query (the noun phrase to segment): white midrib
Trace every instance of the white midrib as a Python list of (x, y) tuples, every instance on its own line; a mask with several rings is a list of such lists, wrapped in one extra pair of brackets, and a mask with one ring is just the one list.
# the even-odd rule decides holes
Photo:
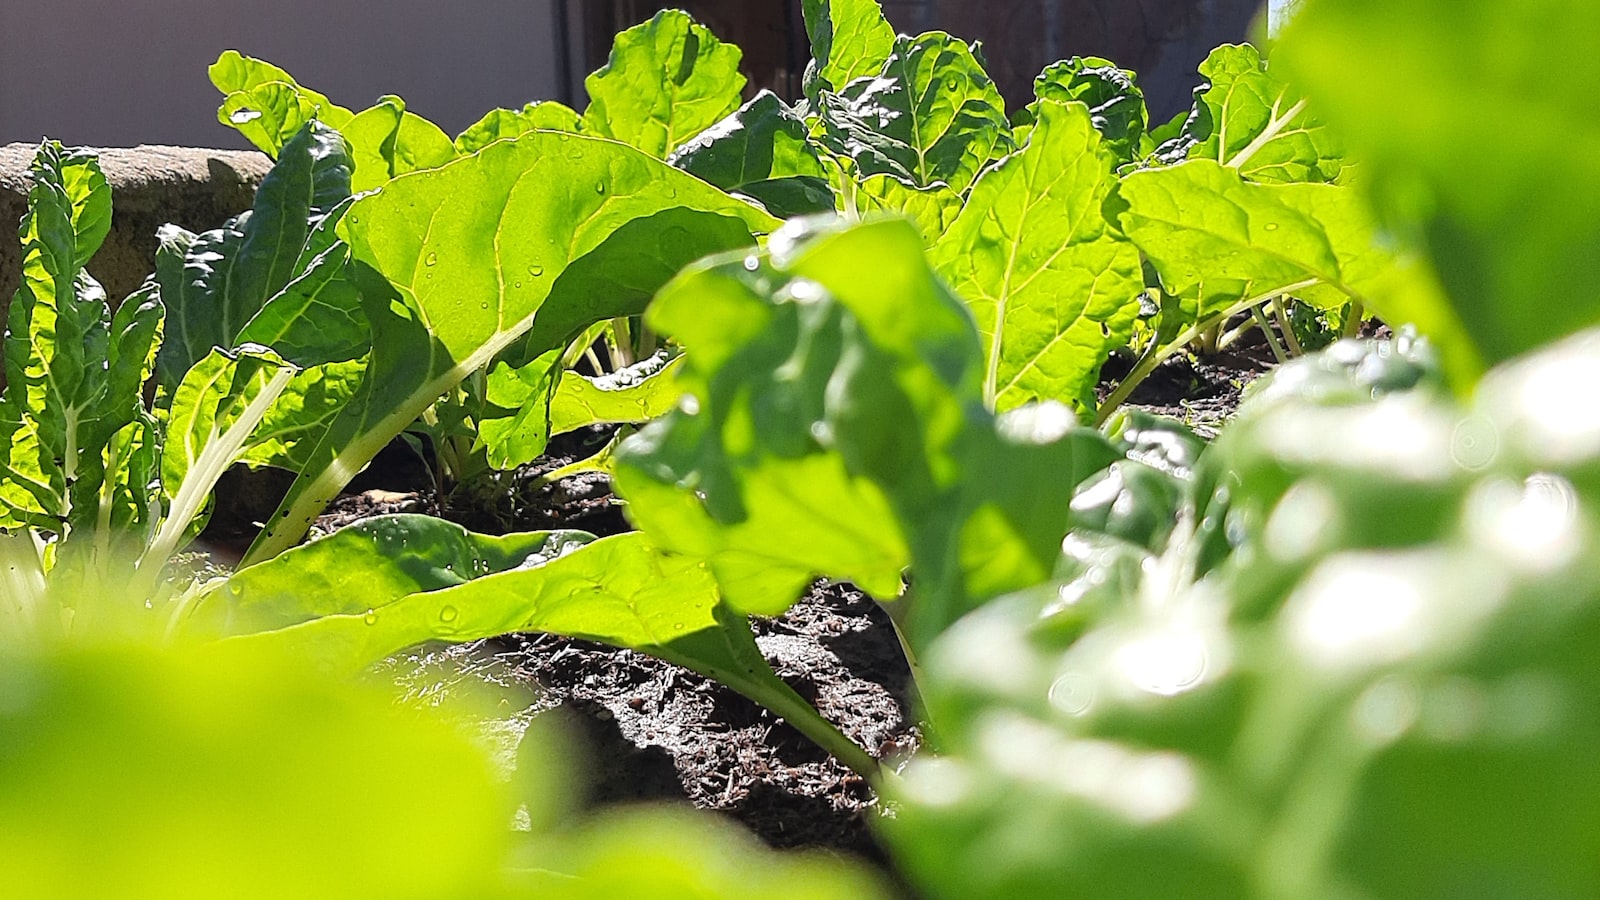
[(1274, 104), (1274, 113), (1266, 128), (1254, 139), (1230, 160), (1223, 163), (1227, 167), (1239, 169), (1272, 140), (1296, 117), (1305, 109), (1307, 101), (1302, 99), (1280, 115), (1278, 111), (1278, 104), (1283, 100), (1281, 96)]

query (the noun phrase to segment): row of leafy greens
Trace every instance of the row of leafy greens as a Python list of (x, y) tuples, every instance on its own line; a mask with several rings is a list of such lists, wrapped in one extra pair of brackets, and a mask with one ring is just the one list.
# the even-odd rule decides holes
[[(1366, 307), (1427, 328), (1459, 385), (1498, 353), (1456, 326), (1417, 243), (1383, 244), (1354, 168), (1312, 108), (1248, 46), (1222, 46), (1205, 62), (1193, 111), (1152, 129), (1134, 75), (1101, 59), (1069, 59), (1040, 75), (1035, 102), (1009, 119), (972, 46), (942, 33), (896, 37), (874, 2), (806, 2), (815, 60), (799, 105), (763, 93), (740, 105), (739, 51), (671, 10), (619, 36), (609, 64), (591, 76), (583, 114), (551, 102), (493, 112), (453, 140), (392, 96), (353, 113), (264, 62), (228, 52), (211, 71), (225, 98), (218, 115), (278, 160), (249, 213), (201, 236), (168, 228), (151, 285), (110, 314), (82, 270), (109, 218), (109, 195), (89, 158), (45, 147), (25, 236), (29, 275), (13, 309), (7, 349), (6, 540), (9, 617), (48, 628), (84, 604), (46, 577), (70, 553), (96, 553), (103, 577), (115, 577), (110, 535), (132, 531), (138, 576), (153, 587), (168, 559), (202, 524), (212, 483), (235, 460), (290, 469), (297, 480), (234, 577), (172, 598), (168, 627), (244, 641), (291, 642), (336, 668), (359, 666), (420, 641), (545, 629), (643, 650), (716, 677), (767, 705), (863, 773), (876, 764), (781, 682), (756, 652), (746, 615), (782, 613), (815, 577), (850, 579), (887, 603), (916, 654), (973, 608), (1051, 578), (1065, 533), (1087, 522), (1164, 537), (1177, 514), (1137, 499), (1184, 494), (1130, 462), (1138, 447), (1121, 419), (1104, 433), (1078, 425), (1074, 408), (1106, 418), (1143, 374), (1237, 314), (1284, 294), (1349, 316)], [(642, 533), (600, 540), (572, 532), (485, 538), (432, 519), (382, 519), (294, 550), (310, 522), (377, 452), (411, 427), (440, 442), (462, 433), (485, 466), (509, 467), (537, 456), (553, 429), (662, 417), (612, 453), (617, 485)], [(675, 343), (606, 379), (570, 372), (607, 327), (613, 351), (659, 332)], [(1135, 354), (1134, 372), (1103, 402), (1094, 393), (1102, 363), (1117, 351)], [(781, 225), (778, 216), (833, 211), (841, 218)], [(138, 389), (153, 375), (157, 401), (146, 407)]]

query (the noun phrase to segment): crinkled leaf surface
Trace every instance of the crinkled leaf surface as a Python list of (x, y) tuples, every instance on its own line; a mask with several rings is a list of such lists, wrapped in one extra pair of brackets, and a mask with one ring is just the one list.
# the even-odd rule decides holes
[(1011, 148), (1010, 127), (1004, 112), (1004, 100), (967, 44), (946, 34), (936, 31), (917, 38), (896, 38), (893, 51), (875, 78), (857, 80), (822, 96), (823, 139), (831, 151), (854, 160), (860, 176), (890, 173), (924, 189), (941, 181), (957, 192), (965, 192), (985, 164)]
[(671, 155), (669, 162), (723, 189), (748, 195), (762, 202), (771, 213), (782, 217), (833, 210), (833, 201), (816, 148), (809, 141), (808, 126), (798, 113), (770, 91), (763, 90), (736, 112), (697, 135)]
[(608, 64), (584, 80), (591, 103), (584, 114), (585, 131), (623, 141), (661, 159), (694, 136), (738, 109), (745, 78), (738, 70), (743, 53), (736, 46), (719, 41), (714, 34), (680, 10), (662, 10), (649, 21), (617, 35)]
[(971, 308), (986, 349), (985, 398), (1000, 411), (1033, 401), (1090, 402), (1099, 371), (1112, 350), (1128, 342), (1144, 287), (1139, 250), (1105, 221), (1100, 207), (1115, 183), (1113, 161), (1083, 104), (1040, 100), (1036, 106), (1038, 120), (1025, 147), (982, 175), (959, 217), (930, 254), (936, 268)]
[(858, 78), (876, 76), (893, 51), (896, 37), (894, 29), (886, 19), (877, 0), (802, 0), (803, 15), (814, 59), (814, 71), (808, 71), (806, 95), (816, 101), (820, 91), (837, 91)]
[(629, 312), (615, 307), (638, 302), (626, 292), (618, 299), (588, 289), (606, 282), (610, 269), (586, 269), (585, 259), (599, 251), (609, 259), (633, 261), (614, 276), (626, 282), (635, 274), (665, 268), (662, 260), (695, 241), (679, 215), (705, 216), (744, 236), (771, 230), (778, 223), (759, 210), (630, 147), (609, 140), (537, 130), (514, 141), (500, 141), (441, 168), (396, 178), (381, 192), (358, 199), (341, 225), (352, 246), (364, 303), (374, 330), (373, 354), (362, 392), (337, 418), (253, 554), (252, 561), (292, 546), (322, 507), (380, 449), (445, 392), (533, 330), (542, 342), (535, 354), (560, 347), (589, 323)]
[(579, 132), (583, 130), (582, 116), (563, 104), (554, 101), (530, 102), (519, 110), (497, 109), (491, 111), (455, 138), (454, 145), (458, 154), (472, 153), (497, 140), (518, 137), (532, 130), (549, 130)]
[(966, 309), (939, 282), (923, 257), (921, 237), (907, 221), (887, 220), (850, 227), (794, 224), (774, 238), (771, 256), (715, 260), (691, 269), (662, 291), (646, 320), (687, 347), (680, 408), (623, 443), (614, 477), (636, 523), (667, 548), (707, 558), (728, 603), (744, 612), (781, 613), (817, 575), (850, 580), (885, 599), (899, 593), (903, 569), (911, 567), (915, 589), (907, 620), (913, 643), (927, 639), (955, 615), (1002, 585), (1021, 586), (1048, 575), (1064, 530), (1071, 487), (1112, 458), (1098, 434), (1073, 429), (1071, 413), (1056, 406), (1007, 424), (996, 421), (981, 404), (982, 352)]
[(1334, 0), (1310, 6), (1285, 34), (1274, 59), (1298, 80), (1362, 160), (1363, 179), (1389, 227), (1408, 248), (1428, 257), (1445, 294), (1419, 304), (1414, 293), (1389, 299), (1446, 349), (1456, 344), (1425, 320), (1456, 319), (1464, 329), (1472, 352), (1488, 365), (1600, 321), (1600, 308), (1589, 295), (1600, 280), (1596, 209), (1600, 209), (1600, 97), (1592, 88), (1600, 79), (1600, 6), (1544, 0), (1513, 4), (1411, 0), (1389, 4), (1367, 0)]
[(1195, 113), (1186, 121), (1181, 142), (1188, 144), (1187, 157), (1210, 159), (1237, 169), (1249, 180), (1273, 183), (1332, 182), (1341, 174), (1343, 147), (1312, 110), (1303, 96), (1271, 72), (1255, 46), (1226, 44), (1213, 50), (1199, 70), (1210, 86), (1196, 93)]
[(155, 290), (147, 287), (125, 300), (113, 317), (102, 289), (83, 268), (110, 230), (111, 193), (94, 155), (81, 151), (65, 152), (58, 143), (42, 143), (33, 164), (28, 213), (21, 223), (22, 279), (11, 303), (5, 341), (6, 386), (0, 408), (0, 527), (38, 526), (62, 536), (74, 527), (93, 525), (110, 493), (100, 493), (107, 477), (123, 485), (130, 472), (106, 466), (116, 435), (142, 417), (141, 392), (160, 330), (163, 311)]
[(1132, 161), (1139, 155), (1146, 130), (1148, 116), (1142, 92), (1137, 84), (1135, 73), (1118, 67), (1108, 60), (1096, 57), (1075, 57), (1048, 66), (1034, 81), (1035, 100), (1019, 118), (1031, 126), (1039, 117), (1039, 101), (1081, 102), (1088, 106), (1094, 126), (1120, 164)]

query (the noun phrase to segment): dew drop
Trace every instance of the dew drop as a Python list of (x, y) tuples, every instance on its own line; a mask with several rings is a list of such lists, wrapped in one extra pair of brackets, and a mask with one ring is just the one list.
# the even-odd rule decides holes
[(544, 271), (544, 267), (540, 265), (533, 265), (528, 268), (529, 274), (534, 277), (542, 277)]
[(681, 631), (685, 630), (685, 624), (680, 622), (673, 625), (675, 631)]
[(754, 272), (759, 268), (760, 262), (757, 256), (752, 255), (745, 258), (743, 262), (744, 267), (747, 271)]
[(945, 82), (947, 90), (956, 91), (959, 87), (959, 80), (953, 77), (949, 77)]
[(521, 281), (515, 281), (513, 286), (516, 290), (522, 288), (523, 284)]
[(602, 182), (598, 182), (595, 186), (595, 190), (597, 194), (604, 194), (606, 191), (606, 185)]
[(437, 253), (431, 252), (426, 255), (425, 264), (430, 267), (436, 265), (438, 261)]
[(489, 310), (490, 304), (486, 301), (480, 303), (480, 309), (485, 310)]
[(439, 614), (439, 618), (441, 622), (449, 623), (455, 621), (458, 616), (458, 610), (453, 606), (448, 605), (441, 608)]
[(369, 626), (372, 626), (376, 624), (378, 620), (378, 616), (375, 610), (369, 609), (363, 618), (364, 623)]
[(1279, 226), (1277, 223), (1267, 223), (1264, 228), (1268, 231), (1274, 231), (1278, 230)]

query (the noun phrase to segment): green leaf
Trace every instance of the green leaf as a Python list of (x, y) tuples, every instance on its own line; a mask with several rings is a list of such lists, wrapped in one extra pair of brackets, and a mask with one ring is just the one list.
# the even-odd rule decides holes
[(839, 169), (839, 192), (847, 197), (847, 212), (852, 202), (854, 212), (859, 215), (875, 212), (891, 212), (907, 216), (913, 220), (929, 245), (936, 243), (947, 231), (961, 212), (964, 204), (964, 196), (941, 183), (925, 188), (918, 188), (896, 176), (887, 174), (872, 175), (856, 181)]
[[(1424, 280), (1437, 279), (1444, 292), (1423, 304), (1397, 293), (1393, 299), (1414, 308), (1417, 325), (1444, 350), (1478, 357), (1477, 371), (1463, 373), (1460, 386), (1470, 385), (1482, 368), (1600, 321), (1600, 306), (1574, 300), (1572, 292), (1600, 282), (1600, 254), (1594, 253), (1595, 209), (1600, 207), (1600, 127), (1590, 86), (1600, 81), (1600, 6), (1544, 0), (1514, 5), (1411, 0), (1392, 5), (1354, 0), (1311, 4), (1284, 34), (1273, 59), (1300, 83), (1362, 161), (1363, 180), (1389, 229), (1404, 246), (1432, 261)], [(1466, 340), (1438, 331), (1440, 320), (1458, 323)]]
[(156, 364), (161, 383), (171, 390), (195, 362), (217, 347), (232, 349), (249, 340), (271, 347), (307, 366), (362, 353), (367, 328), (359, 316), (359, 299), (342, 275), (348, 248), (337, 242), (308, 260), (307, 251), (332, 238), (331, 226), (348, 206), (352, 161), (342, 135), (317, 121), (310, 121), (283, 147), (279, 160), (257, 190), (253, 209), (214, 231), (196, 236), (170, 225), (161, 231), (156, 274), (168, 312), (166, 334)]
[(1119, 164), (1131, 162), (1139, 156), (1147, 125), (1147, 113), (1142, 92), (1137, 85), (1135, 72), (1118, 68), (1113, 62), (1096, 57), (1074, 57), (1048, 66), (1034, 81), (1034, 90), (1037, 100), (1028, 106), (1018, 124), (1032, 125), (1039, 117), (1039, 106), (1042, 101), (1065, 103), (1077, 101), (1088, 105), (1094, 126)]
[(681, 356), (668, 360), (665, 355), (659, 354), (640, 363), (600, 377), (590, 378), (570, 371), (562, 378), (551, 404), (551, 434), (559, 434), (596, 424), (620, 424), (648, 422), (669, 412), (677, 403), (682, 392), (674, 380), (683, 360)]
[[(239, 587), (263, 603), (242, 601), (264, 621), (297, 619), (313, 609), (321, 615), (254, 637), (235, 638), (232, 644), (286, 643), (334, 670), (360, 668), (404, 648), (430, 640), (461, 642), (515, 632), (537, 631), (585, 639), (642, 652), (709, 676), (775, 711), (860, 772), (875, 772), (876, 762), (836, 731), (775, 674), (762, 656), (745, 618), (730, 614), (719, 602), (718, 587), (703, 560), (663, 552), (637, 531), (587, 543), (588, 536), (570, 532), (485, 538), (415, 516), (386, 519), (323, 550), (317, 548), (338, 534), (261, 566), (265, 576), (246, 569)], [(339, 551), (349, 549), (374, 588), (358, 587), (356, 597), (383, 602), (370, 606), (340, 598), (303, 600), (291, 584), (302, 571), (313, 585), (336, 589), (347, 583), (348, 563)], [(414, 537), (446, 543), (418, 558), (401, 550)]]
[(368, 360), (363, 358), (308, 367), (295, 374), (258, 426), (239, 461), (254, 467), (271, 466), (294, 472), (300, 471), (310, 464), (315, 447), (335, 419), (357, 395), (365, 376)]
[(458, 155), (470, 154), (497, 140), (518, 137), (532, 130), (551, 130), (578, 133), (583, 132), (583, 120), (579, 114), (559, 102), (551, 101), (540, 101), (526, 104), (521, 110), (494, 109), (455, 138), (454, 145)]
[(585, 131), (623, 141), (662, 159), (701, 131), (737, 110), (746, 78), (738, 71), (743, 54), (736, 46), (720, 42), (715, 35), (680, 10), (662, 10), (649, 21), (618, 34), (607, 65), (584, 80), (590, 103), (584, 115)]
[(1343, 148), (1300, 94), (1274, 75), (1253, 45), (1246, 44), (1218, 46), (1199, 68), (1209, 85), (1196, 94), (1195, 114), (1185, 123), (1183, 141), (1190, 144), (1187, 157), (1209, 159), (1236, 169), (1249, 180), (1273, 183), (1333, 182), (1342, 170)]
[(1194, 160), (1175, 166), (1134, 172), (1123, 179), (1114, 202), (1120, 227), (1159, 270), (1164, 288), (1193, 306), (1193, 322), (1207, 322), (1241, 303), (1287, 293), (1330, 307), (1354, 300), (1383, 311), (1368, 291), (1396, 266), (1395, 256), (1379, 247), (1371, 214), (1360, 196), (1348, 187), (1326, 184), (1259, 184), (1244, 180), (1238, 171), (1207, 160)]
[(351, 189), (355, 192), (364, 192), (381, 186), (399, 175), (443, 165), (457, 155), (455, 146), (446, 134), (431, 122), (406, 110), (405, 102), (399, 96), (385, 95), (372, 107), (355, 115), (341, 130), (350, 145), (354, 170)]
[(36, 526), (64, 538), (74, 529), (93, 527), (102, 513), (102, 484), (126, 474), (105, 469), (108, 444), (142, 414), (141, 389), (161, 325), (162, 307), (154, 290), (148, 287), (127, 298), (113, 317), (104, 292), (84, 268), (109, 230), (111, 193), (94, 156), (86, 151), (65, 152), (58, 143), (44, 143), (34, 159), (28, 211), (21, 224), (22, 279), (10, 306), (5, 343), (6, 384), (0, 411), (0, 527)]
[(910, 566), (915, 589), (904, 621), (916, 646), (992, 591), (1019, 587), (1048, 576), (1064, 532), (1071, 487), (1115, 457), (1098, 433), (1073, 429), (1073, 417), (1058, 405), (997, 422), (981, 405), (982, 351), (966, 310), (942, 285), (923, 258), (921, 238), (907, 221), (887, 220), (858, 225), (793, 225), (773, 238), (769, 257), (713, 259), (689, 270), (664, 289), (647, 315), (647, 323), (687, 347), (680, 381), (687, 395), (676, 410), (623, 443), (614, 478), (636, 524), (666, 548), (707, 558), (728, 603), (741, 611), (776, 615), (816, 576), (851, 580), (882, 599), (899, 594), (903, 569)]
[(1112, 350), (1128, 343), (1144, 286), (1139, 251), (1105, 221), (1100, 208), (1115, 183), (1112, 161), (1083, 104), (1040, 100), (1037, 105), (1038, 122), (1025, 148), (984, 173), (956, 221), (930, 254), (935, 266), (972, 310), (985, 346), (986, 372), (983, 395), (997, 410), (1011, 409), (1033, 400), (1091, 403), (1100, 368)]
[(884, 16), (877, 0), (805, 0), (802, 4), (805, 23), (814, 59), (814, 69), (807, 72), (806, 95), (815, 102), (821, 91), (838, 91), (857, 78), (876, 76), (893, 51), (896, 37), (894, 30)]
[[(696, 249), (699, 241), (737, 234), (743, 242), (778, 225), (775, 220), (705, 183), (618, 142), (558, 132), (535, 131), (513, 141), (499, 141), (441, 168), (397, 178), (381, 192), (358, 199), (340, 225), (353, 247), (353, 266), (374, 333), (372, 360), (361, 395), (341, 411), (252, 555), (251, 562), (291, 547), (319, 511), (367, 461), (444, 393), (531, 333), (540, 335), (536, 346), (521, 345), (531, 359), (550, 349), (564, 349), (569, 338), (594, 321), (630, 313), (641, 285), (611, 297), (595, 287), (653, 277), (683, 248)], [(596, 266), (597, 258), (623, 264)]]
[(159, 531), (147, 546), (138, 564), (150, 591), (162, 565), (204, 524), (203, 515), (216, 482), (229, 467), (242, 459), (262, 421), (298, 370), (264, 347), (246, 347), (232, 352), (216, 348), (192, 367), (159, 409), (165, 426), (159, 464), (161, 489), (165, 504)]
[(967, 44), (944, 33), (934, 32), (916, 38), (900, 37), (876, 78), (856, 81), (822, 96), (823, 140), (834, 153), (854, 160), (861, 176), (890, 173), (924, 189), (941, 181), (957, 192), (965, 192), (985, 164), (1012, 148), (1010, 130), (1000, 94)]
[(739, 192), (761, 201), (772, 214), (782, 217), (833, 210), (833, 201), (816, 148), (809, 142), (809, 129), (799, 114), (771, 92), (764, 90), (737, 111), (699, 134), (670, 155), (670, 163), (730, 192)]
[(286, 143), (312, 119), (318, 119), (334, 129), (342, 130), (353, 117), (351, 111), (332, 103), (325, 95), (301, 86), (284, 70), (267, 62), (227, 50), (208, 70), (211, 81), (224, 95), (224, 101), (218, 111), (218, 121), (236, 129), (269, 156), (276, 158)]
[(206, 634), (237, 635), (278, 629), (330, 615), (365, 615), (368, 611), (382, 609), (410, 595), (459, 585), (490, 574), (540, 565), (594, 540), (592, 535), (575, 531), (536, 532), (499, 537), (477, 534), (445, 520), (419, 515), (392, 515), (365, 520), (229, 576), (225, 585), (209, 591), (187, 627)]

